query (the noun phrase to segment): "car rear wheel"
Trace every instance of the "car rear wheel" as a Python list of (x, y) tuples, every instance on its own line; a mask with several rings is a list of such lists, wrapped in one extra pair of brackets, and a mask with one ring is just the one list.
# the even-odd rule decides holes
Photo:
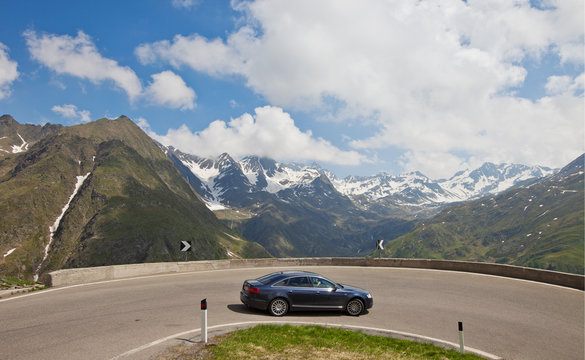
[(287, 301), (285, 299), (281, 298), (276, 298), (271, 301), (268, 308), (269, 313), (274, 316), (281, 316), (285, 315), (288, 311), (289, 306)]
[(358, 316), (363, 312), (364, 308), (364, 304), (361, 299), (354, 298), (348, 302), (346, 309), (347, 313), (352, 316)]

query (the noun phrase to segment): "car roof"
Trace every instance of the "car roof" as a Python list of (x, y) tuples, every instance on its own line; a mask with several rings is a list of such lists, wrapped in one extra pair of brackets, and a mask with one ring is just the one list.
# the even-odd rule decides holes
[(279, 274), (283, 275), (294, 276), (302, 275), (307, 276), (320, 276), (322, 275), (313, 272), (297, 270), (286, 270), (288, 271), (284, 271), (276, 272), (269, 275), (273, 275)]
[(313, 272), (297, 270), (290, 270), (286, 271), (282, 271), (279, 273), (284, 274), (291, 274), (312, 275), (320, 275), (318, 274)]

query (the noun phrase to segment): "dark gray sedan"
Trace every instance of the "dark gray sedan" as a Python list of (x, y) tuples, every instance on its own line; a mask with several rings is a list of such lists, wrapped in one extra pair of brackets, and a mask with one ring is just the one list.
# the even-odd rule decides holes
[(373, 299), (370, 293), (363, 289), (351, 286), (338, 284), (316, 273), (301, 271), (283, 271), (269, 274), (259, 278), (244, 281), (240, 295), (240, 299), (247, 307), (265, 310), (275, 316), (283, 316), (290, 310), (345, 310), (349, 315), (357, 316), (373, 306)]

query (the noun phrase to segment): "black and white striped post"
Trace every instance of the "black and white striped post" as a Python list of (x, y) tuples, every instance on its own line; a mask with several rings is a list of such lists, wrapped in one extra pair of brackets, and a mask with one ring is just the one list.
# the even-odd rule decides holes
[(462, 322), (458, 322), (459, 335), (460, 349), (460, 353), (464, 354), (465, 352), (464, 345), (464, 341), (463, 326)]
[(201, 340), (203, 343), (207, 343), (207, 301), (208, 300), (205, 299), (201, 300), (201, 308), (202, 312), (201, 321)]

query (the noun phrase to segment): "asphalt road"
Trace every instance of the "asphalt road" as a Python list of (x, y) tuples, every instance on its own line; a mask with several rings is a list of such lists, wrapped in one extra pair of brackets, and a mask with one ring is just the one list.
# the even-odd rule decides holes
[(365, 315), (352, 317), (339, 313), (291, 313), (283, 318), (274, 318), (262, 312), (248, 310), (239, 302), (239, 291), (244, 280), (278, 270), (273, 268), (242, 269), (163, 275), (46, 290), (41, 292), (0, 300), (0, 359), (147, 359), (168, 347), (186, 340), (199, 341), (201, 321), (200, 301), (205, 297), (208, 302), (208, 325), (214, 329), (227, 329), (219, 325), (247, 322), (276, 320), (280, 321), (337, 324), (393, 330), (458, 343), (458, 320), (464, 323), (465, 345), (508, 359), (575, 359), (584, 360), (584, 293), (577, 290), (533, 282), (475, 274), (415, 269), (343, 267), (295, 267), (318, 272), (339, 282), (369, 289), (374, 298), (374, 307)]

